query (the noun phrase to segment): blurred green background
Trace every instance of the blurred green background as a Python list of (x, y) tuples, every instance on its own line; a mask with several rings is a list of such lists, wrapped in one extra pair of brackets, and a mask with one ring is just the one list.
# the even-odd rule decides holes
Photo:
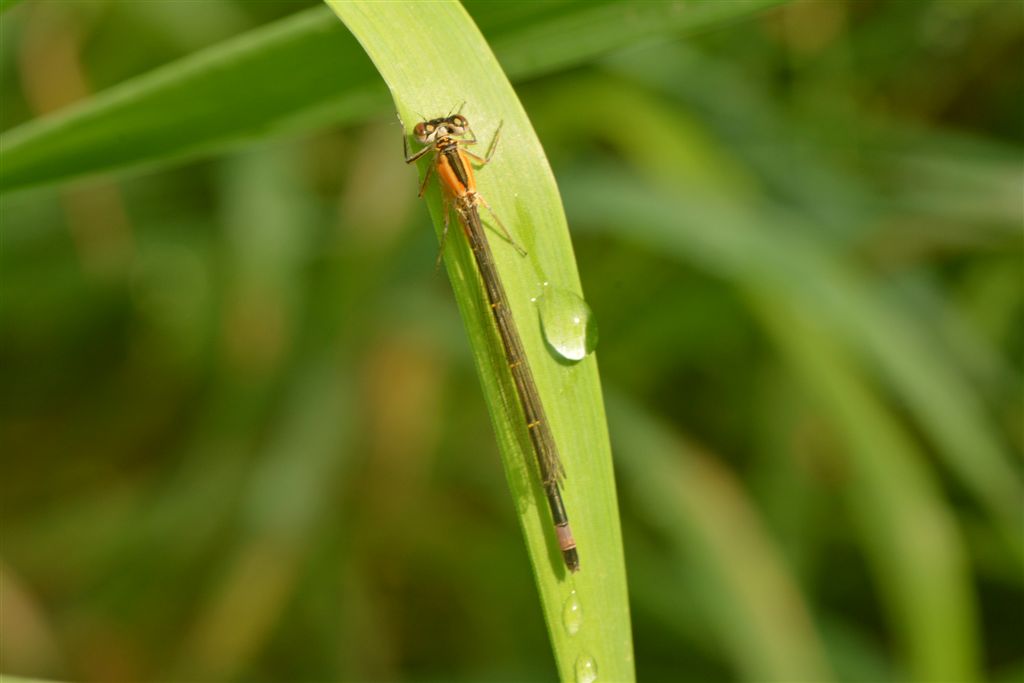
[[(601, 328), (598, 352), (619, 482), (638, 679), (649, 681), (1024, 681), (1024, 514), (1022, 507), (1024, 288), (1024, 6), (1016, 1), (794, 2), (752, 13), (722, 3), (697, 25), (672, 23), (617, 42), (587, 11), (621, 16), (622, 34), (655, 3), (467, 3), (509, 73), (548, 153), (565, 200), (585, 293)], [(2, 536), (0, 540), (0, 671), (68, 680), (549, 680), (555, 677), (547, 636), (465, 336), (443, 273), (433, 271), (437, 246), (382, 85), (369, 79), (365, 97), (344, 111), (309, 106), (283, 126), (253, 126), (198, 151), (174, 141), (139, 170), (55, 183), (25, 182), (0, 194)], [(0, 17), (0, 130), (7, 131), (158, 67), (300, 13), (335, 21), (315, 2), (27, 2)], [(302, 63), (235, 85), (255, 92), (291, 75), (304, 88)], [(372, 68), (357, 50), (331, 67), (339, 81)], [(533, 28), (573, 26), (553, 43), (530, 38)], [(188, 117), (198, 102), (172, 99), (162, 115)]]

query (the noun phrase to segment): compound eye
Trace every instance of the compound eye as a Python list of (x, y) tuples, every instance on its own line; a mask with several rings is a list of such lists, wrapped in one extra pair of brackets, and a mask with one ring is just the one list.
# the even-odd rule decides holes
[(422, 143), (431, 142), (435, 136), (437, 131), (437, 126), (431, 122), (419, 122), (414, 129), (414, 133), (418, 141)]
[(468, 121), (464, 116), (460, 115), (455, 115), (451, 118), (452, 126), (462, 129), (466, 128), (468, 125)]

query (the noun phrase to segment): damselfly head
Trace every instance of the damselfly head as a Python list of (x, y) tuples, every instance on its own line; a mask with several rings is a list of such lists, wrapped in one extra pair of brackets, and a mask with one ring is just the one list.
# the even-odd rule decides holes
[(415, 125), (413, 133), (418, 142), (422, 144), (431, 144), (440, 139), (455, 135), (464, 135), (469, 128), (469, 121), (459, 113), (449, 116), (420, 122)]

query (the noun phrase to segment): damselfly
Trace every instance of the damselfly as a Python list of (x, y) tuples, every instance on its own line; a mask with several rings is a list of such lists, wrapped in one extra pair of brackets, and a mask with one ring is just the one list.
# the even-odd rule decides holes
[(574, 573), (579, 569), (578, 555), (560, 490), (564, 472), (547, 418), (479, 215), (478, 205), (487, 208), (504, 237), (524, 256), (525, 252), (515, 243), (498, 217), (484, 198), (477, 191), (471, 160), (482, 166), (488, 163), (493, 155), (501, 129), (500, 124), (486, 155), (482, 158), (464, 148), (477, 142), (466, 117), (457, 113), (445, 117), (422, 121), (414, 126), (413, 135), (424, 147), (410, 155), (403, 126), (403, 141), (406, 163), (412, 163), (429, 153), (434, 156), (418, 192), (422, 196), (432, 173), (436, 171), (444, 194), (443, 225), (440, 260), (447, 237), (452, 204), (471, 247), (501, 341), (523, 413), (523, 417), (538, 464), (542, 483), (549, 505), (559, 546), (566, 566)]

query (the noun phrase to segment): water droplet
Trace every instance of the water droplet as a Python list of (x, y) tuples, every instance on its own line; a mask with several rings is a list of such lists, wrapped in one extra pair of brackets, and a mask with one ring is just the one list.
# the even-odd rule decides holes
[(582, 624), (583, 617), (582, 606), (574, 589), (563, 604), (562, 617), (563, 625), (566, 631), (570, 636), (574, 635), (579, 631)]
[(596, 321), (588, 304), (579, 296), (567, 290), (553, 286), (548, 286), (545, 282), (545, 288), (537, 302), (543, 333), (550, 348), (561, 357), (570, 361), (580, 361), (595, 349), (598, 337)]
[(577, 660), (575, 665), (576, 683), (594, 683), (597, 679), (597, 665), (594, 659), (586, 655), (581, 655)]

